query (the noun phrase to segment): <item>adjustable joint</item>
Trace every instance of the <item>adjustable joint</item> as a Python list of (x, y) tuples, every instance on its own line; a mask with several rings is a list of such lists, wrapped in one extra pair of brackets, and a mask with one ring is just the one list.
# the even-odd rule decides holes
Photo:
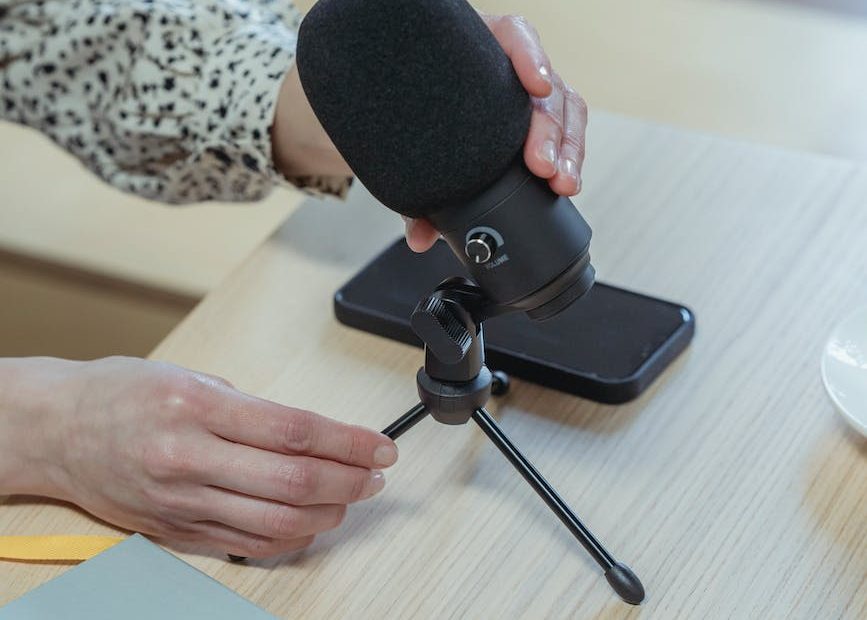
[(474, 411), (488, 402), (491, 393), (492, 373), (484, 366), (473, 380), (464, 383), (444, 382), (438, 381), (425, 372), (424, 367), (417, 372), (417, 386), (420, 399), (435, 420), (444, 424), (455, 425), (464, 424), (471, 418)]

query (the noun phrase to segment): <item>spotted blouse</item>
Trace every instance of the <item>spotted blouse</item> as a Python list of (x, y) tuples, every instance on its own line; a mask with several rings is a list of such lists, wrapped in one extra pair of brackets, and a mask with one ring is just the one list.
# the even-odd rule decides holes
[(289, 182), (301, 187), (338, 194), (345, 193), (349, 179), (339, 177), (285, 179), (273, 164), (270, 132), (281, 82), (293, 62), (300, 14), (289, 0), (0, 0), (0, 118), (30, 126), (44, 133), (107, 182), (123, 190), (166, 203), (185, 203), (209, 200), (244, 201), (262, 199), (274, 185)]

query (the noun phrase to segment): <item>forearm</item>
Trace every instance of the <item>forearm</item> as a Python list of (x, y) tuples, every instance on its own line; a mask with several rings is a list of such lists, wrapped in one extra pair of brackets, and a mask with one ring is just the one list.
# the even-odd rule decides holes
[(315, 176), (322, 175), (338, 177), (351, 177), (352, 172), (335, 147), (318, 120), (307, 100), (300, 82), (297, 69), (294, 65), (283, 81), (278, 98), (272, 137), (275, 165), (287, 177)]
[(68, 398), (75, 399), (70, 394), (72, 372), (78, 363), (51, 358), (0, 358), (0, 495), (25, 494), (62, 497), (62, 474), (58, 458), (63, 440), (62, 410), (66, 405), (71, 410), (75, 404), (63, 402)]

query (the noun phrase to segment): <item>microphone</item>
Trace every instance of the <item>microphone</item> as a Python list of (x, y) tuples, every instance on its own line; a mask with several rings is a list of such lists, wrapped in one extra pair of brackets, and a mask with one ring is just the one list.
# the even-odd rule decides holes
[(544, 179), (537, 178), (523, 164), (522, 150), (529, 128), (532, 104), (504, 51), (476, 11), (464, 0), (319, 0), (300, 24), (296, 60), (302, 87), (319, 121), (358, 179), (388, 208), (408, 217), (425, 218), (439, 231), (498, 312), (523, 311), (533, 320), (544, 320), (557, 314), (591, 289), (595, 273), (589, 258), (591, 230), (569, 199), (555, 194)]

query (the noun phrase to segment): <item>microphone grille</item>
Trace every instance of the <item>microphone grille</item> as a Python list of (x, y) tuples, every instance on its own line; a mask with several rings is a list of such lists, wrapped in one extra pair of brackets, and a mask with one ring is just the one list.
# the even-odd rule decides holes
[(319, 0), (301, 23), (296, 61), (305, 93), (320, 122), (359, 180), (387, 207), (411, 217), (425, 216), (472, 198), (502, 176), (520, 152), (529, 128), (531, 104), (505, 53), (476, 11), (464, 0)]

